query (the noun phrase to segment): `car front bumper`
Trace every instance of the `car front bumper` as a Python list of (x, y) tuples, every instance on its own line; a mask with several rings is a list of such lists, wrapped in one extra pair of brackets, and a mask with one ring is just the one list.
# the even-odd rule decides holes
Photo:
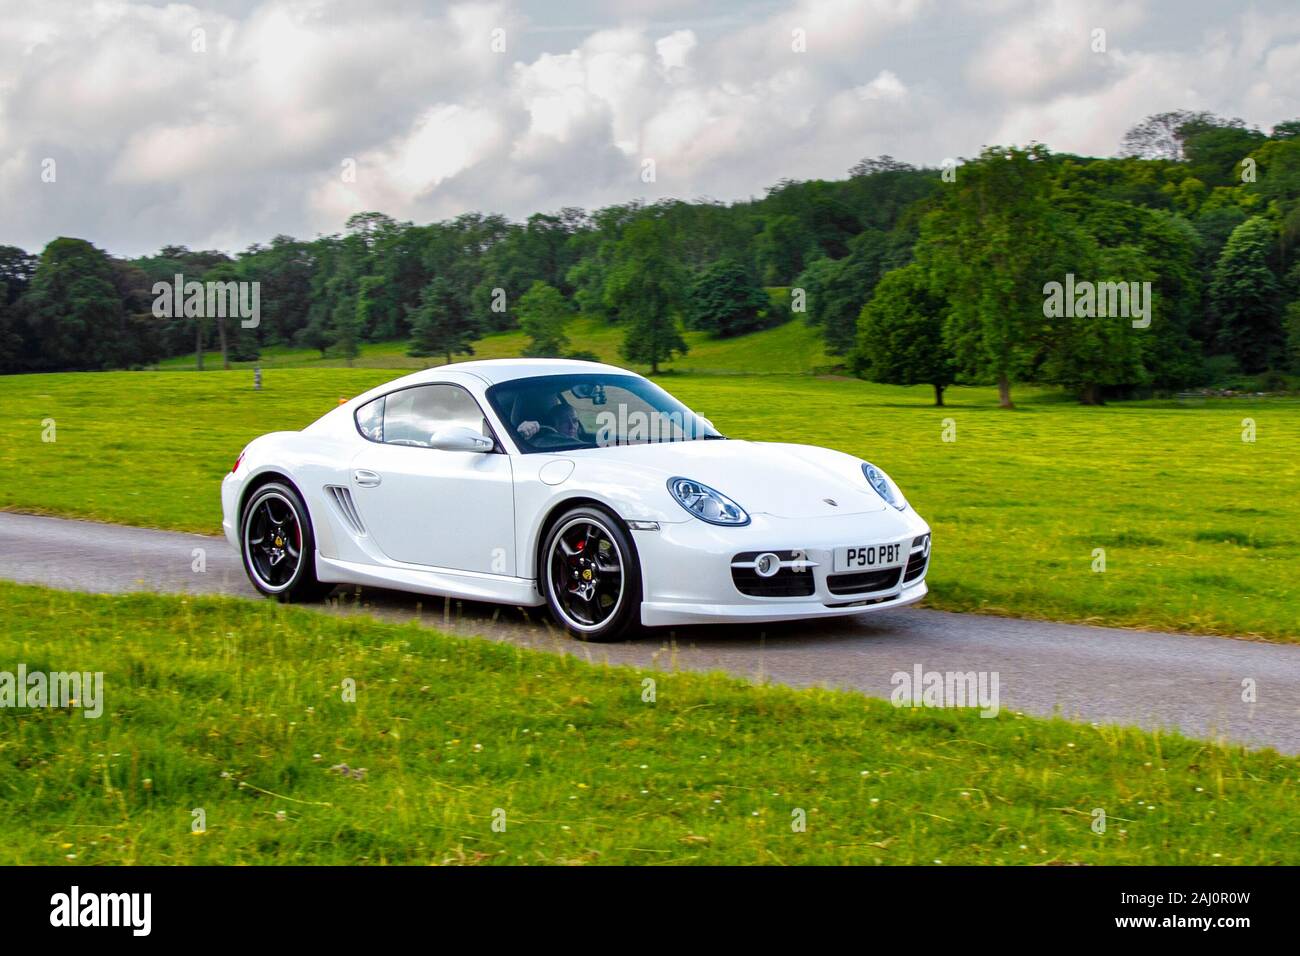
[[(913, 604), (926, 596), (929, 561), (929, 526), (910, 508), (900, 513), (892, 508), (884, 512), (803, 519), (776, 518), (769, 515), (754, 515), (749, 525), (739, 528), (717, 527), (698, 520), (660, 524), (658, 530), (633, 530), (642, 572), (643, 592), (641, 619), (646, 627), (733, 622), (760, 622), (843, 616)], [(794, 552), (809, 566), (802, 571), (812, 579), (799, 585), (809, 593), (767, 596), (744, 593), (733, 576), (733, 563), (743, 554)], [(862, 590), (855, 589), (854, 579), (833, 569), (836, 548), (901, 543), (903, 558), (897, 576), (866, 583)], [(920, 572), (909, 576), (907, 564), (916, 554)]]

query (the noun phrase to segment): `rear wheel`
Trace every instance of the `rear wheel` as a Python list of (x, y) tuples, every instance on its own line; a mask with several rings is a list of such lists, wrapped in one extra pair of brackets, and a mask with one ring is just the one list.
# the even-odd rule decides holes
[(630, 538), (619, 521), (605, 509), (592, 506), (581, 506), (568, 511), (552, 524), (543, 548), (540, 578), (551, 614), (570, 634), (584, 641), (613, 641), (630, 635), (639, 623), (641, 598), (641, 577), (638, 559)]
[(314, 565), (315, 543), (307, 508), (296, 491), (285, 483), (273, 482), (259, 487), (246, 503), (241, 519), (241, 551), (246, 571), (254, 587), (262, 593), (285, 602), (309, 602), (321, 599), (333, 589), (333, 585), (320, 582), (316, 577)]

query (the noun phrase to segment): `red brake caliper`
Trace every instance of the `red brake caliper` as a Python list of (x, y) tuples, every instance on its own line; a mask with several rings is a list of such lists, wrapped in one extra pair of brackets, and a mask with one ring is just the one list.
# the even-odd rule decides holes
[(574, 569), (574, 581), (572, 585), (571, 592), (576, 594), (582, 587), (582, 581), (580, 572), (581, 562), (581, 553), (585, 547), (585, 538), (578, 541), (574, 547), (575, 553), (568, 558), (569, 566)]

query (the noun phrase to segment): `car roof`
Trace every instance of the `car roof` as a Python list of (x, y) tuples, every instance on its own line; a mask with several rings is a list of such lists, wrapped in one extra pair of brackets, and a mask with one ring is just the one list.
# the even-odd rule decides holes
[(597, 362), (568, 359), (502, 359), (469, 361), (440, 366), (407, 376), (404, 380), (413, 384), (420, 381), (436, 381), (449, 372), (467, 373), (476, 376), (489, 385), (519, 379), (550, 375), (593, 373), (632, 375), (637, 374), (619, 367)]

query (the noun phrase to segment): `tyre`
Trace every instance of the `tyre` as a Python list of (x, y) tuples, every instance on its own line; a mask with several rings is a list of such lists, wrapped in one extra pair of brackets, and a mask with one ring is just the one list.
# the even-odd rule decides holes
[(594, 506), (580, 506), (567, 511), (552, 523), (543, 545), (539, 578), (552, 617), (574, 637), (584, 641), (607, 642), (631, 636), (640, 625), (641, 573), (635, 549), (621, 521), (605, 509)]
[(287, 484), (272, 481), (256, 489), (245, 504), (240, 521), (241, 552), (246, 572), (254, 587), (263, 594), (285, 602), (308, 602), (320, 600), (334, 588), (317, 580), (314, 566), (315, 542), (308, 511), (299, 494)]

